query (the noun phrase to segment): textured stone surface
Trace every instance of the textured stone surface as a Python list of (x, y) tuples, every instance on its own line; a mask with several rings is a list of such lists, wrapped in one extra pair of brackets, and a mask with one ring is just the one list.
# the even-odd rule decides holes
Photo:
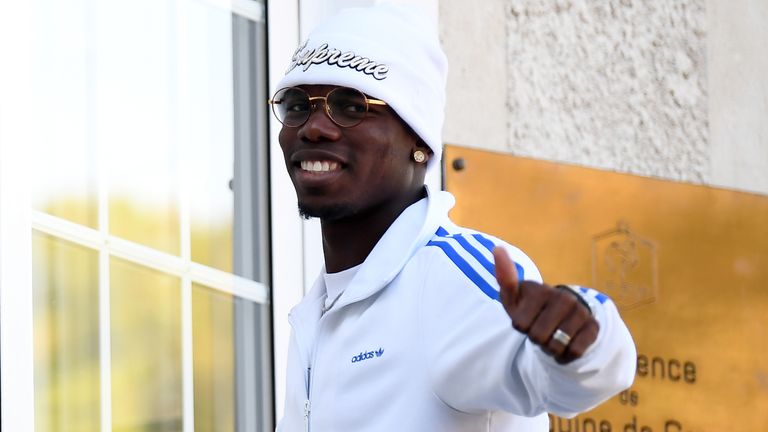
[(705, 28), (706, 20), (704, 0), (615, 0), (597, 1), (575, 0), (513, 0), (507, 2), (506, 14), (507, 30), (508, 150), (514, 154), (698, 183), (705, 181), (710, 171), (709, 164)]

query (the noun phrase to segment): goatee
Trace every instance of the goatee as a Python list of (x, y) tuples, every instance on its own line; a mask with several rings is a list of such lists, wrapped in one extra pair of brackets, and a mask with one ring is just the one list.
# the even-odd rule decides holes
[(350, 205), (342, 204), (333, 204), (320, 207), (310, 207), (299, 201), (298, 206), (299, 215), (306, 220), (316, 217), (324, 221), (330, 221), (339, 220), (356, 214), (357, 213)]

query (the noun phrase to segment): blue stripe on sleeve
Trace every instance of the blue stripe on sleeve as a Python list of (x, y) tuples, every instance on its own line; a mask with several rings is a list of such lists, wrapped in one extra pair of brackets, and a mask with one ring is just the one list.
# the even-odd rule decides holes
[(518, 276), (518, 280), (521, 281), (525, 280), (525, 274), (524, 269), (519, 263), (515, 262), (514, 263), (515, 267), (517, 271)]
[(427, 243), (427, 246), (438, 246), (458, 268), (485, 294), (490, 298), (499, 301), (499, 293), (474, 270), (470, 264), (466, 261), (455, 251), (451, 245), (444, 241), (440, 240), (433, 240)]
[[(462, 234), (450, 234), (443, 227), (439, 227), (435, 234), (439, 236), (454, 239), (482, 265), (491, 275), (495, 277), (495, 265), (490, 261), (478, 250), (467, 241)], [(476, 233), (471, 236), (489, 251), (492, 252), (496, 245), (490, 240), (478, 233)], [(525, 272), (523, 267), (518, 263), (513, 261), (520, 281), (525, 280)]]
[[(495, 269), (494, 264), (487, 259), (479, 250), (473, 246), (460, 234), (450, 234), (444, 227), (439, 227), (435, 234), (440, 237), (441, 237), (454, 239), (482, 265), (489, 273), (495, 277)], [(479, 234), (475, 234), (474, 237), (480, 241), (478, 238)], [(491, 247), (488, 251), (492, 251), (493, 245), (491, 242)], [(487, 242), (487, 239), (481, 239)], [(484, 244), (487, 249), (489, 247)]]
[(495, 268), (494, 264), (485, 257), (479, 250), (469, 243), (467, 239), (459, 234), (448, 237), (454, 239), (482, 265), (489, 273), (495, 277)]
[[(490, 240), (486, 238), (480, 234), (473, 234), (472, 237), (474, 238), (487, 249), (492, 252), (495, 246), (495, 244)], [(525, 272), (523, 267), (518, 263), (513, 261), (518, 274), (518, 280), (525, 280)], [(495, 277), (495, 271), (494, 274)]]
[[(426, 245), (440, 247), (459, 269), (487, 295), (492, 299), (499, 300), (498, 292), (479, 275), (470, 264), (459, 255), (450, 244), (442, 240), (433, 240)], [(495, 277), (495, 265), (489, 260), (461, 234), (450, 234), (444, 227), (439, 227), (436, 232), (437, 236), (456, 240), (470, 255), (476, 259), (479, 264)], [(605, 294), (600, 292), (580, 285), (579, 290), (586, 295), (592, 295), (599, 303), (603, 304), (610, 298)], [(493, 242), (479, 233), (476, 233), (471, 235), (475, 240), (488, 250), (492, 252), (495, 246)], [(518, 279), (521, 281), (525, 279), (525, 275), (524, 268), (518, 263), (513, 261), (518, 274)]]
[(495, 244), (491, 241), (480, 234), (476, 234), (478, 233), (472, 235), (475, 239), (487, 249), (492, 252), (495, 246)]
[(581, 292), (585, 294), (586, 295), (590, 295), (590, 293), (593, 293), (593, 296), (599, 303), (604, 304), (610, 298), (605, 294), (603, 293), (593, 289), (587, 288), (580, 286), (579, 288)]

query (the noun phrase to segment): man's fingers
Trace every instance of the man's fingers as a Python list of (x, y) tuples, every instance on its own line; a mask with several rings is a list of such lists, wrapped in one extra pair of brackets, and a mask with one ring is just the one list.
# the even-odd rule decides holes
[(529, 335), (539, 316), (545, 308), (548, 298), (548, 290), (552, 289), (532, 281), (522, 281), (518, 287), (519, 293), (511, 313), (508, 307), (507, 310), (513, 322), (513, 327), (522, 333)]
[[(553, 290), (546, 300), (546, 305), (538, 315), (527, 333), (529, 338), (536, 344), (548, 348), (548, 351), (555, 355), (559, 355), (565, 347), (560, 343), (551, 339), (552, 334), (558, 329), (562, 330), (569, 335), (573, 335), (583, 322), (576, 322), (572, 323), (568, 322), (572, 315), (575, 317), (581, 317), (580, 311), (574, 309), (579, 306), (575, 297), (567, 293), (557, 290)], [(586, 320), (586, 315), (582, 317)]]
[[(560, 322), (556, 324), (554, 328), (550, 327), (549, 339), (540, 345), (547, 352), (557, 358), (565, 354), (572, 345), (576, 342), (577, 336), (585, 325), (591, 320), (591, 316), (583, 311), (581, 307), (577, 304), (573, 304), (569, 306), (562, 305), (569, 308), (571, 312), (560, 317)], [(558, 330), (563, 334), (571, 337), (567, 344), (563, 342), (562, 337), (558, 341), (558, 338), (554, 337)]]
[(599, 325), (596, 320), (590, 319), (573, 335), (570, 343), (566, 348), (559, 356), (555, 356), (555, 360), (559, 363), (563, 364), (568, 363), (583, 356), (587, 349), (594, 343), (597, 338), (599, 330)]
[(599, 326), (586, 308), (580, 305), (577, 298), (567, 292), (553, 288), (547, 285), (531, 281), (519, 281), (516, 266), (503, 247), (495, 247), (493, 251), (496, 278), (500, 286), (500, 299), (516, 330), (527, 335), (530, 340), (560, 363), (568, 363), (582, 356), (597, 337)]
[(519, 284), (517, 271), (513, 261), (509, 257), (505, 249), (498, 246), (493, 249), (496, 278), (500, 286), (500, 298), (502, 302), (507, 308), (515, 304), (517, 301), (519, 290)]

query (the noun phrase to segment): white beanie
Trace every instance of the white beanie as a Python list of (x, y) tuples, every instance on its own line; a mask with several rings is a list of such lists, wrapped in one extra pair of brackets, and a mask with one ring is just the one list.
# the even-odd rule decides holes
[(295, 52), (285, 75), (279, 83), (277, 89), (301, 85), (337, 85), (355, 88), (372, 97), (385, 101), (413, 130), (430, 148), (434, 154), (428, 162), (428, 169), (439, 169), (442, 152), (442, 129), (444, 117), (447, 60), (440, 46), (437, 31), (431, 20), (419, 10), (405, 5), (381, 4), (373, 7), (344, 9), (315, 28)]

